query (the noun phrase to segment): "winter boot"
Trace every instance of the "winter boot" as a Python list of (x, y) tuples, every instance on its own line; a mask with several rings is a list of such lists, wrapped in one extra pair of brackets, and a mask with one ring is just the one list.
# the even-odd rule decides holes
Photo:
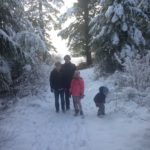
[(65, 113), (66, 112), (65, 109), (62, 109), (62, 112)]
[(75, 112), (74, 116), (78, 116), (79, 110), (75, 110)]
[(99, 109), (98, 108), (97, 116), (100, 116), (101, 114), (101, 110)]
[(59, 113), (59, 110), (56, 110), (56, 113)]
[(80, 112), (81, 117), (82, 116), (84, 115), (84, 114), (82, 110)]

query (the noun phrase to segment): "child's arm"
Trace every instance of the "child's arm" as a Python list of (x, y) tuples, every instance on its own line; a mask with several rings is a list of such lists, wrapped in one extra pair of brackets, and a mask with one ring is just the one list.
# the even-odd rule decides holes
[(94, 102), (97, 103), (98, 103), (98, 102), (99, 97), (97, 93), (94, 98)]
[(97, 100), (96, 96), (97, 98), (97, 93), (94, 98), (94, 102), (96, 103), (96, 98)]
[(94, 101), (97, 107), (99, 106), (99, 105), (98, 101), (99, 97), (97, 93), (94, 98)]

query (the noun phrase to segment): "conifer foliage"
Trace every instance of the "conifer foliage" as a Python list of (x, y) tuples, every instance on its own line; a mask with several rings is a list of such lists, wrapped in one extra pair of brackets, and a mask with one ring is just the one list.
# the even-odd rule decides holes
[[(111, 72), (117, 69), (117, 68), (121, 68), (125, 58), (128, 57), (133, 58), (137, 53), (144, 54), (144, 53), (146, 46), (146, 38), (144, 34), (145, 29), (148, 29), (149, 21), (149, 17), (147, 11), (144, 11), (143, 7), (141, 7), (146, 5), (144, 4), (146, 0), (143, 1), (139, 0), (101, 0), (100, 3), (101, 10), (99, 14), (94, 17), (90, 23), (90, 33), (92, 36), (90, 45), (91, 44), (92, 48), (96, 51), (96, 57), (100, 67), (101, 68), (106, 71)], [(149, 8), (145, 8), (145, 10), (147, 9)]]
[[(41, 0), (34, 1), (27, 0), (21, 1), (23, 0), (1, 0), (0, 3), (0, 92), (11, 91), (14, 86), (15, 82), (22, 75), (25, 68), (29, 71), (34, 70), (33, 67), (45, 61), (45, 56), (49, 57), (48, 50), (50, 50), (54, 47), (50, 44), (50, 46), (47, 44), (46, 37), (48, 37), (47, 30), (55, 27), (53, 22), (57, 16), (58, 11), (57, 10), (57, 5), (59, 8), (63, 1), (59, 0), (51, 0), (53, 1)], [(26, 65), (29, 66), (31, 67), (26, 67)], [(36, 9), (36, 7), (39, 8), (40, 9)], [(49, 43), (51, 42), (49, 38)]]
[(68, 39), (68, 46), (71, 51), (76, 55), (82, 55), (86, 57), (87, 65), (90, 65), (92, 62), (92, 58), (91, 53), (92, 51), (90, 45), (89, 47), (90, 40), (90, 36), (89, 32), (90, 28), (89, 27), (89, 23), (91, 19), (96, 13), (99, 10), (95, 7), (98, 5), (98, 0), (78, 0), (73, 6), (73, 7), (68, 9), (66, 13), (61, 17), (61, 21), (65, 22), (71, 18), (73, 18), (73, 20), (66, 28), (62, 30), (59, 34), (63, 39)]

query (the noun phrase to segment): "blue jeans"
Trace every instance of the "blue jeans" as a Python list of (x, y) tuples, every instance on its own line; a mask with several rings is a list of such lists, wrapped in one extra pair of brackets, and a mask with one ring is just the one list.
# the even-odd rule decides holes
[(54, 91), (55, 101), (55, 106), (57, 113), (59, 110), (59, 96), (61, 100), (61, 107), (62, 111), (66, 111), (65, 110), (64, 104), (65, 106), (64, 97), (64, 90), (56, 90)]
[(66, 89), (65, 92), (65, 97), (66, 109), (69, 110), (70, 108), (70, 94), (69, 89)]

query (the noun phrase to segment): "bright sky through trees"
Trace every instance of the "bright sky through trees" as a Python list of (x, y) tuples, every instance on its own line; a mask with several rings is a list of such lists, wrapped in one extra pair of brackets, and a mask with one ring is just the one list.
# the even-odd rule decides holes
[[(58, 54), (62, 55), (69, 54), (69, 53), (68, 49), (66, 45), (66, 41), (61, 39), (62, 38), (58, 37), (57, 36), (58, 31), (53, 31), (51, 36), (53, 43), (56, 48), (58, 52)], [(64, 0), (64, 5), (61, 10), (62, 15), (68, 8), (72, 7), (74, 2), (76, 2), (76, 0)]]

